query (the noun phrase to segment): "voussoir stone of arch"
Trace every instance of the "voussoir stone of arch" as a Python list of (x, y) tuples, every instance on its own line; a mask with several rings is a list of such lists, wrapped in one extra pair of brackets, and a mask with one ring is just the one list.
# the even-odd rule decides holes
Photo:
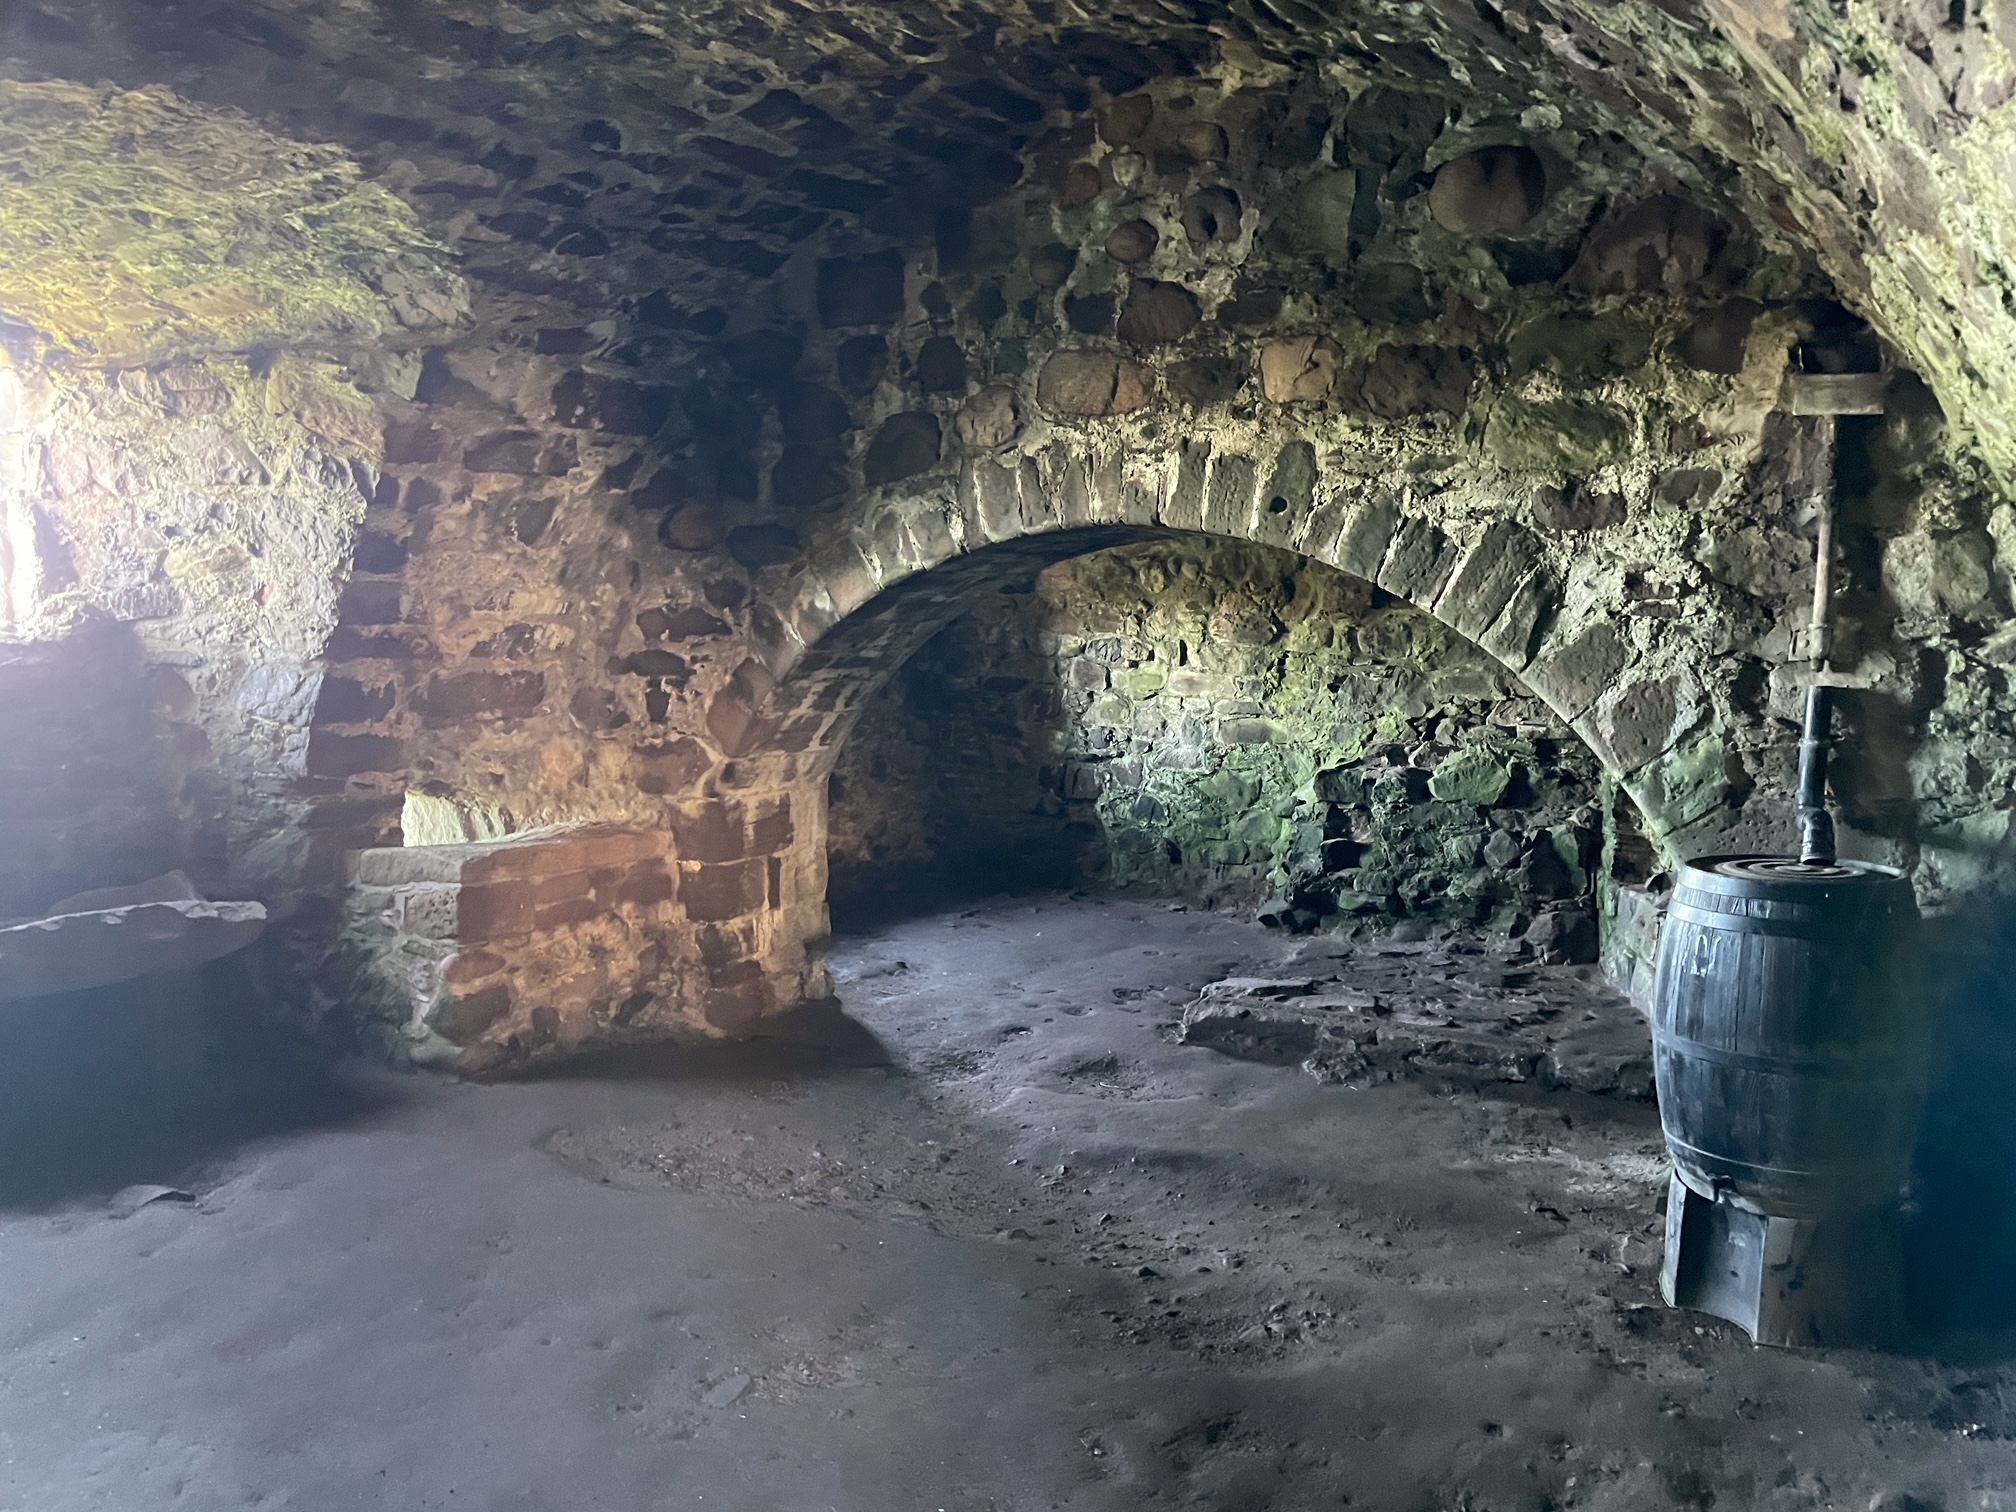
[(1523, 145), (1484, 146), (1447, 162), (1437, 171), (1428, 196), (1430, 213), (1442, 228), (1461, 235), (1501, 235), (1517, 230), (1539, 213), (1545, 198), (1545, 171), (1537, 154)]
[(1607, 621), (1598, 621), (1571, 638), (1549, 643), (1535, 659), (1527, 675), (1528, 684), (1566, 718), (1575, 719), (1586, 713), (1608, 687), (1612, 686), (1632, 658), (1629, 642), (1617, 626)]
[(1038, 377), (1037, 402), (1052, 415), (1070, 418), (1102, 418), (1130, 412), (1148, 404), (1153, 392), (1153, 375), (1141, 365), (1112, 353), (1083, 349), (1057, 351), (1047, 360)]

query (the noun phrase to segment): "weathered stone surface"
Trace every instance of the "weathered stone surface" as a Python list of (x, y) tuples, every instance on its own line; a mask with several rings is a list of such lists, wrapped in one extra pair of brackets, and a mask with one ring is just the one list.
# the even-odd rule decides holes
[(1223, 161), (1230, 154), (1230, 141), (1225, 128), (1213, 121), (1197, 121), (1184, 126), (1178, 133), (1178, 141), (1185, 152), (1197, 163), (1211, 163)]
[(1137, 346), (1160, 346), (1178, 342), (1198, 325), (1202, 315), (1195, 296), (1180, 284), (1138, 278), (1132, 284), (1119, 318), (1118, 333), (1121, 340)]
[(1147, 404), (1152, 395), (1152, 375), (1138, 364), (1104, 351), (1066, 351), (1053, 354), (1039, 374), (1037, 394), (1039, 405), (1054, 415), (1069, 418), (1102, 418), (1128, 413)]
[(1502, 521), (1490, 526), (1469, 550), (1434, 606), (1437, 615), (1465, 635), (1480, 636), (1501, 615), (1522, 581), (1538, 567), (1540, 554), (1533, 537), (1516, 525)]
[(1228, 535), (1243, 535), (1252, 510), (1257, 466), (1252, 458), (1239, 454), (1223, 454), (1214, 459), (1207, 488), (1202, 519), (1203, 528), (1215, 534)]
[(1943, 615), (1976, 616), (1989, 603), (1991, 544), (1985, 535), (1935, 536), (1929, 533), (1913, 532), (1893, 539), (1884, 546), (1881, 566), (1883, 585), (1906, 614), (1929, 617)]
[(405, 744), (396, 737), (374, 734), (341, 734), (325, 729), (316, 729), (310, 737), (306, 762), (306, 772), (310, 777), (346, 778), (369, 772), (399, 772), (405, 769), (407, 757)]
[(1433, 603), (1456, 565), (1453, 545), (1440, 529), (1424, 520), (1408, 519), (1402, 522), (1375, 576), (1380, 586), (1401, 597), (1423, 603)]
[(792, 382), (784, 388), (778, 400), (778, 414), (786, 442), (814, 446), (837, 440), (852, 428), (852, 417), (844, 400), (827, 388), (814, 383)]
[(1534, 490), (1529, 507), (1533, 523), (1544, 531), (1575, 532), (1610, 528), (1623, 523), (1628, 516), (1625, 501), (1621, 494), (1595, 490), (1578, 481), (1566, 488), (1547, 486)]
[(1297, 1065), (1315, 1050), (1323, 1024), (1339, 1009), (1347, 1014), (1358, 1010), (1313, 999), (1316, 982), (1304, 978), (1278, 981), (1236, 978), (1208, 985), (1198, 1000), (1183, 1011), (1180, 1031), (1181, 1043), (1215, 1049), (1239, 1059), (1282, 1065)]
[(415, 705), (429, 718), (452, 722), (485, 717), (511, 717), (536, 713), (546, 700), (545, 674), (535, 671), (476, 671), (432, 678), (419, 690)]
[(1259, 366), (1262, 387), (1268, 399), (1278, 404), (1313, 402), (1328, 397), (1337, 380), (1338, 355), (1335, 347), (1324, 337), (1299, 337), (1271, 342), (1260, 349)]
[(828, 328), (880, 324), (894, 320), (901, 312), (904, 291), (902, 257), (892, 250), (862, 257), (827, 259), (818, 264), (816, 300), (820, 321)]
[(264, 928), (266, 909), (254, 902), (212, 902), (195, 896), (76, 910), (0, 928), (0, 1002), (86, 990), (147, 974), (185, 971), (249, 945)]
[(1067, 210), (1081, 207), (1097, 199), (1106, 186), (1103, 175), (1097, 167), (1088, 163), (1076, 163), (1068, 170), (1063, 190), (1059, 197), (1059, 204)]
[(396, 695), (396, 687), (388, 683), (367, 687), (360, 679), (332, 675), (323, 678), (315, 709), (317, 721), (332, 724), (368, 723), (390, 712)]
[(1471, 749), (1457, 754), (1438, 766), (1429, 780), (1429, 792), (1439, 801), (1486, 807), (1494, 806), (1504, 796), (1510, 784), (1511, 774), (1503, 760), (1487, 750)]
[(464, 450), (463, 465), (473, 472), (492, 472), (531, 476), (562, 476), (576, 465), (577, 455), (572, 437), (548, 437), (530, 429), (493, 432), (477, 438)]
[(764, 906), (766, 895), (766, 866), (759, 859), (724, 864), (681, 866), (678, 878), (678, 899), (688, 918), (698, 921), (723, 921), (754, 912)]
[(651, 436), (664, 424), (670, 413), (672, 400), (669, 391), (618, 378), (576, 370), (563, 376), (553, 389), (552, 402), (555, 422), (571, 428), (599, 430), (622, 435)]
[(1485, 428), (1485, 451), (1508, 470), (1586, 475), (1621, 456), (1631, 442), (1630, 418), (1615, 407), (1596, 400), (1562, 399), (1537, 402), (1504, 401), (1494, 410)]
[(756, 571), (794, 561), (802, 551), (802, 541), (796, 532), (787, 526), (776, 524), (738, 526), (727, 533), (726, 544), (731, 556), (749, 570)]
[(1293, 229), (1301, 245), (1339, 260), (1349, 256), (1352, 237), (1352, 216), (1357, 197), (1357, 175), (1350, 170), (1314, 174), (1299, 190), (1293, 208)]
[(1764, 308), (1758, 301), (1737, 296), (1696, 317), (1674, 341), (1674, 354), (1683, 362), (1703, 372), (1733, 375), (1743, 370), (1748, 338)]
[(1657, 195), (1614, 210), (1588, 238), (1568, 280), (1574, 287), (1592, 294), (1685, 292), (1700, 284), (1727, 239), (1727, 228), (1701, 207), (1672, 195)]
[(1565, 644), (1545, 650), (1528, 673), (1535, 686), (1571, 719), (1588, 709), (1628, 664), (1631, 647), (1617, 626), (1606, 622), (1591, 625)]
[(669, 549), (680, 551), (704, 551), (719, 545), (725, 533), (725, 518), (720, 506), (710, 501), (700, 501), (676, 507), (664, 516), (656, 531), (657, 539)]
[(1602, 712), (1601, 721), (1611, 754), (1621, 771), (1634, 770), (1666, 749), (1677, 711), (1676, 686), (1672, 679), (1651, 679), (1628, 687)]
[(713, 765), (713, 758), (699, 742), (688, 737), (679, 737), (664, 745), (634, 748), (630, 754), (633, 780), (639, 791), (656, 795), (681, 794), (689, 791)]
[(1145, 262), (1152, 257), (1160, 242), (1160, 236), (1155, 227), (1144, 220), (1134, 219), (1122, 223), (1113, 230), (1106, 239), (1105, 252), (1116, 261), (1125, 264), (1137, 264)]
[(835, 361), (836, 371), (842, 386), (850, 392), (859, 395), (872, 392), (886, 369), (888, 352), (886, 339), (878, 335), (861, 335), (847, 338), (836, 348)]
[(955, 339), (947, 336), (935, 336), (928, 339), (920, 349), (914, 367), (914, 373), (919, 386), (925, 393), (945, 393), (964, 394), (967, 384), (967, 366), (964, 351)]
[(1056, 289), (1062, 287), (1069, 279), (1078, 261), (1078, 250), (1063, 243), (1051, 242), (1039, 247), (1030, 255), (1030, 276), (1039, 289)]
[(808, 446), (793, 445), (783, 448), (771, 473), (772, 497), (779, 508), (791, 511), (816, 510), (845, 496), (848, 484), (837, 460), (822, 450)]
[(1245, 385), (1251, 371), (1245, 362), (1231, 356), (1203, 356), (1171, 364), (1166, 371), (1168, 387), (1174, 396), (1194, 406), (1222, 404), (1233, 398)]
[(870, 486), (884, 485), (907, 479), (936, 465), (940, 457), (941, 435), (937, 415), (922, 411), (897, 413), (884, 421), (870, 444), (863, 461), (863, 480)]
[(990, 451), (1010, 445), (1019, 437), (1022, 428), (1019, 408), (1014, 389), (1004, 384), (995, 384), (982, 389), (968, 399), (955, 418), (954, 429), (961, 444), (971, 450)]
[(1456, 349), (1413, 345), (1383, 345), (1354, 378), (1359, 400), (1374, 414), (1391, 421), (1430, 413), (1461, 414), (1476, 376), (1470, 362)]
[(1126, 145), (1139, 141), (1147, 132), (1154, 115), (1154, 98), (1147, 94), (1133, 94), (1113, 101), (1101, 111), (1098, 119), (1100, 136), (1107, 142), (1116, 145)]
[[(1236, 241), (1241, 232), (1242, 204), (1236, 192), (1224, 186), (1211, 186), (1189, 197), (1183, 204), (1182, 220), (1186, 235), (1193, 246), (1199, 248)], [(1206, 148), (1221, 157), (1222, 129), (1211, 126), (1209, 130), (1218, 134), (1216, 140), (1207, 141)]]
[(1518, 230), (1539, 213), (1545, 197), (1545, 172), (1539, 156), (1528, 147), (1515, 144), (1483, 147), (1454, 158), (1437, 169), (1428, 196), (1430, 213), (1442, 228), (1466, 236), (1501, 235)]
[(1314, 447), (1305, 442), (1291, 442), (1278, 453), (1262, 499), (1261, 510), (1270, 517), (1290, 517), (1305, 511), (1313, 500), (1318, 477), (1318, 469)]

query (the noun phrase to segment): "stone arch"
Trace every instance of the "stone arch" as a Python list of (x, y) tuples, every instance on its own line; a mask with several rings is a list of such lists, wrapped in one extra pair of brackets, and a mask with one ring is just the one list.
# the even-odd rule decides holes
[(1285, 549), (1376, 585), (1444, 624), (1510, 670), (1588, 744), (1609, 776), (1657, 824), (1659, 746), (1634, 770), (1619, 759), (1617, 732), (1637, 703), (1672, 697), (1670, 679), (1638, 664), (1629, 638), (1604, 621), (1577, 624), (1562, 613), (1570, 597), (1562, 566), (1538, 535), (1510, 519), (1438, 519), (1427, 496), (1365, 480), (1324, 482), (1311, 443), (1289, 438), (1262, 457), (1192, 442), (1157, 460), (1062, 445), (1014, 459), (968, 462), (950, 489), (868, 499), (820, 540), (767, 604), (765, 655), (746, 660), (709, 708), (709, 731), (731, 759), (704, 809), (729, 816), (711, 827), (746, 832), (767, 812), (792, 833), (772, 876), (778, 914), (776, 976), (815, 997), (823, 987), (822, 942), (827, 931), (825, 789), (835, 759), (867, 699), (908, 657), (989, 589), (1050, 564), (1119, 545), (1205, 534)]
[(1609, 615), (1574, 614), (1579, 562), (1510, 516), (1453, 518), (1437, 509), (1433, 482), (1385, 479), (1322, 468), (1312, 443), (1292, 437), (1246, 451), (1215, 451), (1207, 441), (1188, 441), (1155, 458), (1063, 442), (1011, 459), (969, 461), (943, 490), (866, 497), (819, 539), (767, 605), (761, 655), (747, 660), (709, 710), (709, 729), (728, 754), (746, 763), (786, 759), (795, 771), (811, 769), (844, 738), (874, 668), (892, 667), (951, 618), (974, 589), (1007, 573), (1158, 535), (1199, 533), (1285, 549), (1369, 582), (1423, 611), (1493, 656), (1571, 727), (1645, 813), (1656, 838), (1669, 843), (1685, 816), (1672, 810), (1659, 762), (1692, 732), (1679, 704), (1690, 694), (1705, 706), (1710, 689), (1680, 687), (1677, 671), (1696, 658), (1685, 644), (1667, 645), (1654, 659)]

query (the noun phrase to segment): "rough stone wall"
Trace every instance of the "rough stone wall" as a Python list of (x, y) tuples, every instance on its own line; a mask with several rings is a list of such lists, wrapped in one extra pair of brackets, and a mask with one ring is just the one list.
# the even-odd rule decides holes
[[(290, 392), (289, 384), (313, 381), (289, 363), (256, 379), (243, 365), (184, 363), (56, 378), (31, 369), (23, 386), (8, 510), (13, 553), (8, 632), (30, 647), (117, 629), (137, 662), (130, 704), (114, 722), (78, 724), (76, 735), (99, 774), (157, 748), (173, 752), (174, 780), (149, 781), (156, 798), (131, 816), (135, 829), (164, 826), (181, 837), (170, 858), (215, 893), (291, 905), (311, 871), (309, 727), (320, 678), (319, 654), (333, 628), (376, 448), (372, 408), (364, 397), (330, 383), (344, 409)], [(68, 869), (90, 871), (95, 840), (80, 830)], [(96, 885), (138, 880), (109, 852)], [(100, 695), (89, 675), (79, 681), (80, 705)], [(16, 851), (8, 863), (34, 868)]]
[(168, 93), (0, 81), (0, 307), (0, 648), (18, 722), (0, 798), (19, 817), (0, 856), (0, 912), (31, 910), (77, 888), (125, 883), (179, 865), (211, 892), (293, 909), (309, 885), (328, 893), (340, 874), (309, 739), (322, 665), (381, 448), (377, 393), (401, 365), (396, 335), (453, 322), (463, 297), (408, 211), (335, 149), (288, 142), (235, 113), (198, 108)]
[(601, 826), (480, 843), (370, 849), (354, 854), (349, 863), (342, 980), (369, 1033), (368, 1048), (421, 1062), (444, 1059), (471, 1073), (504, 1069), (535, 1056), (634, 1034), (633, 1020), (660, 995), (681, 996), (700, 963), (668, 952), (674, 883), (664, 835)]
[(349, 152), (458, 257), (475, 295), (462, 333), (406, 356), (414, 326), (384, 321), (389, 359), (358, 378), (386, 411), (383, 454), (307, 760), (335, 842), (384, 841), (413, 788), (463, 814), (468, 832), (598, 818), (669, 826), (706, 902), (666, 926), (707, 949), (719, 980), (643, 1012), (640, 1028), (708, 1032), (823, 988), (826, 769), (875, 679), (1004, 572), (1163, 529), (1201, 531), (1291, 548), (1378, 584), (1483, 645), (1574, 727), (1633, 795), (1668, 853), (1783, 844), (1798, 680), (1803, 510), (1817, 484), (1814, 424), (1771, 415), (1785, 367), (1857, 368), (1886, 354), (1832, 299), (1852, 302), (1963, 423), (1956, 443), (1906, 376), (1892, 418), (1851, 432), (1845, 662), (1862, 765), (1843, 770), (1852, 844), (1912, 866), (1931, 904), (1997, 883), (2007, 836), (2007, 523), (1989, 481), (2008, 319), (2000, 279), (2001, 4), (1921, 18), (1913, 5), (1875, 7), (1849, 30), (1820, 5), (1711, 18), (1678, 0), (1539, 7), (1369, 5), (1281, 17), (1111, 7), (1091, 26), (1019, 9), (956, 15), (919, 3), (813, 13), (752, 6), (235, 5), (12, 7), (0, 29), (11, 72), (174, 86), (184, 100), (234, 104)]
[[(1551, 127), (1500, 122), (1490, 152), (1437, 101), (1385, 92), (1211, 90), (1186, 78), (1067, 122), (1022, 186), (919, 247), (876, 236), (793, 264), (743, 307), (693, 311), (662, 290), (584, 316), (491, 279), (473, 338), (433, 353), (387, 432), (387, 474), (367, 527), (387, 539), (384, 597), (341, 650), (368, 717), (343, 727), (385, 798), (407, 783), (517, 825), (599, 819), (691, 825), (734, 812), (718, 865), (753, 869), (785, 856), (781, 888), (742, 887), (748, 911), (707, 926), (746, 1015), (821, 989), (816, 950), (824, 928), (825, 768), (876, 678), (961, 609), (962, 596), (1027, 562), (990, 556), (1010, 542), (1064, 557), (1095, 543), (1074, 532), (1196, 530), (1291, 548), (1379, 584), (1482, 644), (1574, 728), (1632, 794), (1667, 853), (1782, 846), (1789, 808), (1812, 496), (1827, 480), (1817, 423), (1774, 412), (1786, 370), (1870, 367), (1881, 350), (1775, 242), (1678, 194), (1641, 194), (1649, 165), (1618, 146), (1549, 147)], [(1904, 624), (1884, 608), (1901, 582), (1884, 540), (1868, 534), (1847, 566), (1842, 666), (1866, 689), (1852, 718), (1871, 774), (1846, 816), (1856, 848), (1919, 868), (1929, 903), (1950, 896), (1953, 861), (1904, 806), (1875, 801), (1921, 741), (1926, 638), (1941, 634), (1992, 683), (2001, 588), (1973, 600), (1974, 632), (1935, 612)], [(1894, 417), (1864, 431), (1849, 482), (1872, 495), (1939, 499), (1943, 513), (1890, 520), (1903, 552), (1985, 550), (1993, 495), (1906, 377)], [(1989, 838), (1963, 854), (1975, 878), (1994, 873), (2007, 822), (1994, 779), (1966, 790)], [(708, 1022), (704, 1005), (662, 1001), (645, 1018), (670, 1033)], [(748, 814), (765, 806), (790, 815), (791, 844), (757, 840)], [(1430, 160), (1467, 165), (1440, 196)], [(973, 570), (892, 598), (959, 560)]]
[[(1503, 668), (1433, 619), (1363, 583), (1281, 550), (1199, 539), (1103, 552), (1047, 569), (1029, 593), (1002, 594), (938, 634), (870, 704), (836, 765), (829, 842), (835, 889), (875, 885), (878, 874), (927, 865), (961, 879), (1095, 880), (1233, 905), (1284, 899), (1296, 925), (1431, 915), (1522, 930), (1550, 906), (1587, 899), (1601, 847), (1600, 777), (1593, 754)], [(1593, 919), (1585, 913), (1580, 932), (1593, 949)]]

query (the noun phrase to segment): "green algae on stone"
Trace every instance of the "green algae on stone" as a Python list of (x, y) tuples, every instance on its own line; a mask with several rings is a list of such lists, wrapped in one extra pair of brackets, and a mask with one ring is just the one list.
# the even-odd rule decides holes
[(357, 166), (335, 147), (288, 142), (239, 115), (192, 105), (160, 87), (123, 91), (68, 84), (0, 81), (0, 317), (33, 331), (42, 343), (92, 364), (128, 364), (282, 343), (345, 346), (378, 341), (403, 328), (422, 329), (454, 323), (467, 309), (467, 292), (408, 208), (384, 188), (361, 181)]
[(1583, 475), (1619, 458), (1630, 444), (1632, 427), (1628, 416), (1611, 405), (1575, 396), (1535, 402), (1508, 397), (1496, 405), (1484, 429), (1484, 448), (1491, 458), (1509, 471)]
[(1489, 749), (1473, 747), (1454, 755), (1437, 767), (1429, 782), (1430, 794), (1439, 801), (1483, 807), (1493, 806), (1501, 800), (1510, 784), (1511, 774), (1505, 763)]

